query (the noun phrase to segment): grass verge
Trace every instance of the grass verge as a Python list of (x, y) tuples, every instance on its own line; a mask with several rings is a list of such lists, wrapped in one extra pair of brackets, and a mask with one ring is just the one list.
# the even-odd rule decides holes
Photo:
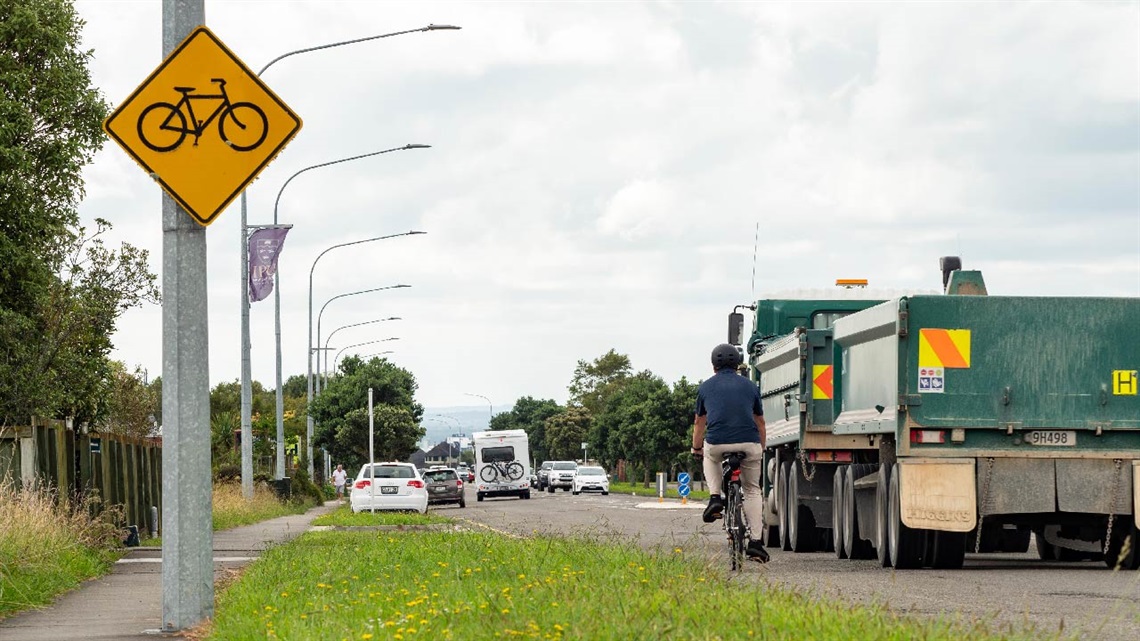
[(213, 496), (212, 509), (214, 530), (224, 530), (243, 525), (247, 525), (282, 516), (303, 513), (315, 504), (310, 501), (280, 501), (269, 487), (260, 483), (255, 484), (253, 500), (247, 501), (243, 497), (240, 484), (234, 483), (216, 483), (213, 487)]
[(678, 548), (654, 554), (631, 545), (610, 545), (590, 540), (551, 538), (513, 539), (485, 532), (332, 532), (310, 532), (287, 544), (271, 549), (219, 597), (210, 639), (278, 638), (283, 639), (455, 639), (505, 637), (556, 639), (823, 639), (971, 641), (1018, 638), (994, 634), (983, 625), (907, 619), (879, 608), (815, 600), (764, 585), (742, 584)]
[[(610, 492), (620, 494), (633, 494), (638, 496), (657, 497), (658, 495), (656, 487), (652, 482), (647, 489), (641, 482), (619, 482), (613, 481), (610, 485)], [(693, 489), (688, 497), (691, 500), (706, 500), (710, 497), (708, 491)], [(666, 491), (666, 498), (679, 499), (675, 485)]]
[(317, 517), (311, 524), (317, 526), (365, 526), (386, 525), (390, 526), (407, 525), (421, 525), (444, 524), (452, 522), (452, 519), (432, 514), (426, 514), (395, 512), (379, 512), (373, 513), (367, 512), (353, 513), (350, 508), (346, 505), (334, 511)]
[(88, 505), (72, 506), (65, 501), (57, 505), (55, 496), (45, 491), (27, 491), (0, 485), (0, 619), (21, 610), (47, 605), (57, 595), (75, 588), (84, 580), (105, 573), (118, 555), (121, 533), (109, 520), (89, 517)]

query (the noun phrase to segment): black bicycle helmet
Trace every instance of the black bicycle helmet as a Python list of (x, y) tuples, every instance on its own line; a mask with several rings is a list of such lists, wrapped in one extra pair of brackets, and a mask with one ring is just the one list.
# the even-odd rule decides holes
[(736, 369), (743, 361), (742, 357), (739, 351), (735, 346), (725, 343), (716, 346), (712, 352), (711, 357), (711, 362), (715, 370), (720, 370), (724, 368)]

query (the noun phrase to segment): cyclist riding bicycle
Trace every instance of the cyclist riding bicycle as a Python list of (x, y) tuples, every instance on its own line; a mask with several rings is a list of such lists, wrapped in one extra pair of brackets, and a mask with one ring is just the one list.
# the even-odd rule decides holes
[[(692, 451), (693, 455), (703, 455), (703, 472), (710, 491), (709, 503), (703, 514), (703, 521), (710, 523), (716, 520), (724, 510), (721, 465), (724, 455), (731, 452), (741, 452), (746, 455), (740, 467), (744, 498), (744, 512), (748, 522), (758, 533), (763, 524), (763, 502), (760, 484), (763, 453), (766, 442), (765, 424), (758, 386), (735, 370), (742, 362), (742, 357), (735, 345), (721, 344), (712, 351), (711, 360), (715, 375), (702, 382), (698, 389)], [(751, 559), (766, 563), (770, 556), (757, 539), (750, 539), (745, 553)]]

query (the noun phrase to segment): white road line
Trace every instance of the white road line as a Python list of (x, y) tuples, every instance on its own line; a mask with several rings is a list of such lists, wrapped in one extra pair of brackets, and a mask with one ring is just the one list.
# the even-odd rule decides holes
[[(214, 557), (212, 562), (219, 563), (249, 562), (259, 557), (243, 556), (235, 556), (231, 557)], [(156, 558), (143, 558), (133, 559), (129, 558), (116, 561), (117, 564), (148, 563), (162, 563), (162, 558), (158, 557)]]

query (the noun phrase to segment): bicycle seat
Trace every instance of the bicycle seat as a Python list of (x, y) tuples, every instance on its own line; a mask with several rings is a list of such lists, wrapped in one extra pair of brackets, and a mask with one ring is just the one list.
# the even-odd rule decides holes
[(174, 90), (181, 93), (186, 93), (190, 92), (195, 91), (196, 88), (192, 87), (174, 87)]
[(742, 462), (746, 457), (745, 452), (725, 452), (723, 455), (722, 463), (727, 464), (731, 470), (738, 470)]

